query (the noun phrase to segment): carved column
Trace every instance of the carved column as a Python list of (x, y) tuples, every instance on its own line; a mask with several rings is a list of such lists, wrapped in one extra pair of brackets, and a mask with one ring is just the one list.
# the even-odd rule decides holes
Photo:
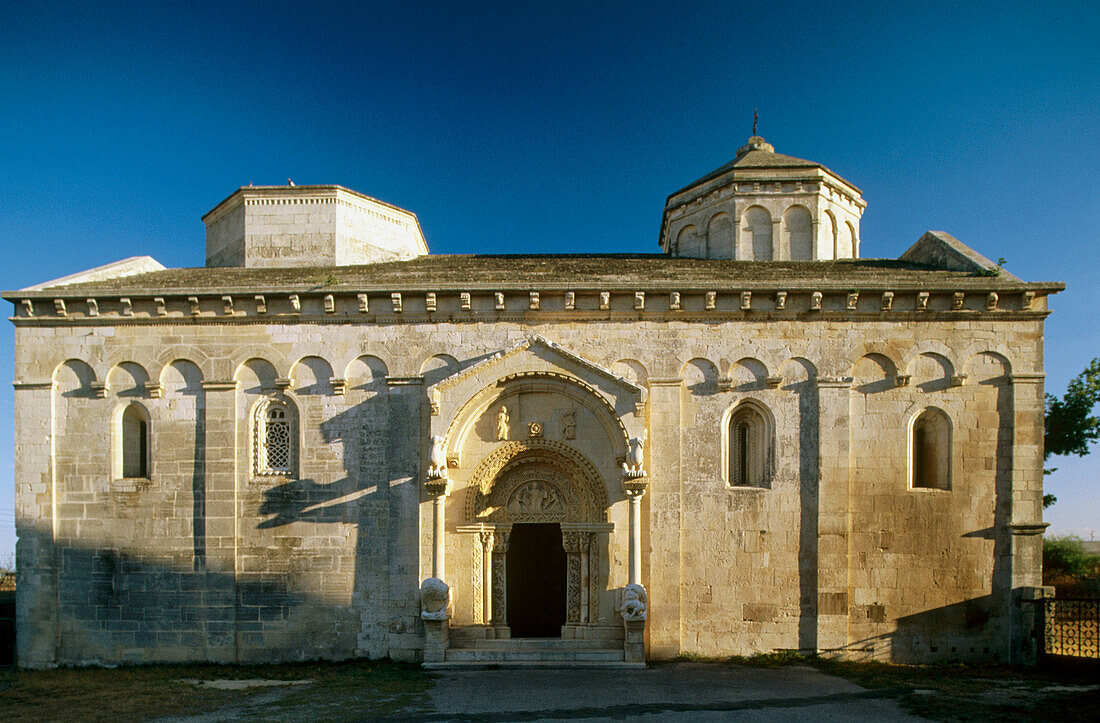
[(506, 638), (510, 636), (507, 620), (507, 598), (506, 557), (510, 530), (494, 530), (493, 535), (491, 569), (491, 621), (497, 638)]
[(581, 600), (582, 574), (581, 561), (582, 533), (578, 532), (568, 532), (563, 534), (563, 545), (567, 555), (566, 623), (572, 625), (581, 623)]
[(600, 533), (592, 532), (589, 536), (589, 559), (588, 569), (589, 573), (588, 586), (589, 597), (588, 622), (597, 622), (599, 618), (599, 599), (600, 547)]
[(429, 477), (425, 483), (425, 489), (433, 498), (433, 536), (432, 559), (432, 576), (441, 580), (445, 580), (445, 501), (449, 488), (449, 480), (444, 476)]
[(628, 498), (630, 507), (629, 522), (629, 566), (628, 583), (641, 585), (641, 499), (646, 490), (646, 482), (644, 478), (636, 478), (634, 479), (625, 479), (623, 483), (623, 490)]
[(483, 574), (481, 581), (482, 591), (482, 620), (486, 623), (492, 622), (493, 608), (493, 583), (495, 566), (493, 564), (494, 539), (496, 534), (490, 530), (486, 530), (479, 533)]
[(589, 550), (591, 533), (585, 532), (579, 533), (580, 553), (580, 572), (581, 580), (580, 603), (580, 623), (585, 624), (589, 623), (590, 576), (589, 572), (590, 564)]

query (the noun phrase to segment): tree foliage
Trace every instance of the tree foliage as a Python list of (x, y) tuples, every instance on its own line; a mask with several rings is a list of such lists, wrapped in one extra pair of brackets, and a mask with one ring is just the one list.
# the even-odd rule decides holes
[[(1091, 444), (1100, 439), (1100, 419), (1091, 413), (1100, 400), (1100, 357), (1094, 359), (1079, 375), (1070, 381), (1062, 398), (1051, 395), (1046, 395), (1046, 406), (1044, 432), (1044, 460), (1053, 455), (1070, 455), (1084, 456), (1089, 453)], [(1044, 495), (1044, 506), (1049, 507), (1055, 500), (1054, 495)], [(1055, 469), (1047, 469), (1048, 474)]]
[(1055, 579), (1059, 577), (1067, 577), (1082, 578), (1094, 573), (1100, 561), (1100, 556), (1093, 555), (1086, 552), (1080, 539), (1072, 536), (1060, 537), (1044, 537), (1043, 544), (1043, 565), (1044, 579)]
[(1100, 357), (1092, 360), (1082, 373), (1070, 381), (1064, 396), (1060, 399), (1052, 395), (1047, 395), (1045, 423), (1045, 456), (1074, 454), (1084, 457), (1089, 451), (1089, 445), (1100, 438), (1100, 419), (1091, 414), (1095, 405), (1100, 402)]

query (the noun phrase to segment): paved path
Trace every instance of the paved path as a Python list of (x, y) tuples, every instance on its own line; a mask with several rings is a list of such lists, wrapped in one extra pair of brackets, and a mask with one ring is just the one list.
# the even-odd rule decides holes
[(440, 672), (434, 686), (428, 691), (429, 705), (415, 716), (419, 720), (456, 721), (622, 720), (637, 719), (648, 721), (680, 720), (841, 721), (859, 720), (922, 721), (903, 712), (894, 699), (899, 691), (867, 690), (840, 678), (828, 676), (809, 666), (793, 666), (775, 669), (696, 663), (674, 663), (655, 666), (645, 670), (495, 670)]

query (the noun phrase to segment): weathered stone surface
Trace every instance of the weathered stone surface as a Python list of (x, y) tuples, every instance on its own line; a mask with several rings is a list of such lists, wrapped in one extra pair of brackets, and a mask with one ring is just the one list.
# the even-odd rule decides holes
[[(1042, 330), (1047, 295), (1062, 288), (905, 261), (751, 262), (641, 256), (585, 257), (433, 257), (356, 267), (174, 269), (7, 293), (16, 308), (15, 417), (19, 659), (24, 666), (181, 660), (250, 661), (366, 656), (444, 662), (450, 641), (490, 641), (509, 636), (508, 548), (513, 525), (557, 525), (564, 572), (545, 608), (564, 608), (563, 645), (622, 650), (625, 662), (687, 654), (726, 655), (793, 649), (902, 661), (1025, 659), (1031, 626), (1016, 600), (1041, 594)], [(949, 422), (948, 448), (915, 457), (914, 419), (930, 408)], [(426, 607), (420, 584), (437, 570), (450, 590), (449, 605)], [(937, 466), (947, 484), (924, 487), (915, 460)], [(624, 590), (644, 589), (624, 623)]]

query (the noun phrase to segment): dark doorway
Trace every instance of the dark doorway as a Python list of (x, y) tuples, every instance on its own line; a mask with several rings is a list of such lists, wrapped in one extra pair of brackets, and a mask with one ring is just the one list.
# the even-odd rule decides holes
[(512, 526), (506, 557), (507, 573), (507, 620), (513, 637), (561, 637), (561, 629), (565, 622), (566, 558), (559, 524), (543, 524), (521, 523)]

